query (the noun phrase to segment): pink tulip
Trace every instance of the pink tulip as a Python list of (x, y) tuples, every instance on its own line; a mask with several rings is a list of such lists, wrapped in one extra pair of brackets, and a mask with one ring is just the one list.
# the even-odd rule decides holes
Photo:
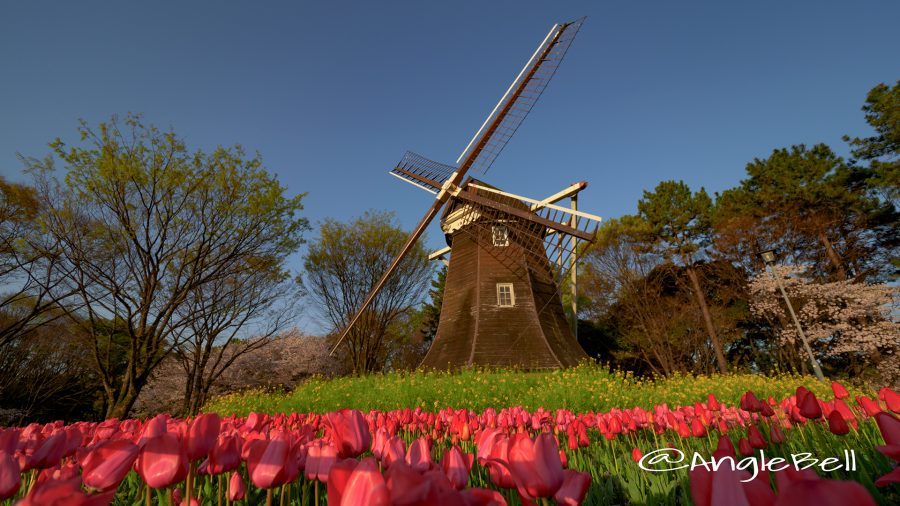
[(232, 501), (242, 500), (245, 496), (246, 492), (244, 481), (239, 472), (236, 471), (232, 473), (229, 481), (228, 498)]
[(460, 494), (466, 506), (508, 506), (505, 498), (497, 491), (484, 488), (470, 488), (463, 490)]
[(21, 483), (21, 478), (19, 463), (13, 458), (11, 454), (4, 451), (0, 451), (0, 502), (15, 495), (19, 490)]
[(85, 485), (93, 489), (102, 490), (116, 489), (131, 469), (139, 453), (140, 448), (129, 440), (119, 439), (101, 443), (90, 450), (82, 463), (82, 479)]
[(80, 490), (81, 481), (78, 477), (66, 480), (50, 479), (36, 482), (25, 498), (16, 504), (16, 506), (108, 506), (111, 502), (115, 494), (115, 489), (95, 495), (89, 495)]
[(428, 439), (424, 437), (420, 437), (411, 444), (406, 455), (406, 463), (415, 470), (420, 472), (424, 472), (428, 470), (432, 467), (433, 463), (431, 455), (431, 445)]
[(561, 506), (578, 506), (583, 501), (592, 481), (590, 473), (584, 473), (571, 470), (565, 470), (563, 484), (554, 495), (557, 504)]
[(371, 441), (371, 434), (367, 423), (362, 413), (356, 410), (343, 409), (326, 415), (327, 424), (330, 428), (332, 440), (338, 451), (338, 457), (343, 458), (355, 457), (370, 449)]
[(461, 490), (467, 486), (472, 464), (472, 455), (464, 454), (458, 446), (454, 446), (444, 453), (441, 464), (442, 469), (452, 485), (457, 490)]
[[(384, 478), (378, 470), (377, 464), (373, 457), (368, 457), (359, 462), (340, 494), (340, 502), (334, 503), (349, 506), (356, 505), (381, 506), (391, 506), (390, 496)], [(328, 503), (332, 503), (331, 496)]]
[(152, 488), (157, 489), (169, 487), (184, 480), (188, 473), (189, 463), (184, 448), (176, 435), (167, 432), (158, 436), (146, 439), (143, 447), (140, 451), (136, 465), (138, 473), (147, 485)]
[(384, 467), (387, 468), (391, 466), (394, 462), (400, 462), (405, 461), (406, 453), (405, 442), (399, 436), (392, 436), (387, 441), (384, 446), (381, 460)]
[(779, 488), (779, 492), (774, 506), (811, 506), (836, 505), (875, 506), (875, 501), (866, 489), (859, 483), (852, 481), (813, 479), (806, 479), (789, 482), (791, 483), (783, 489)]
[(324, 444), (321, 441), (312, 443), (307, 447), (307, 453), (305, 470), (306, 478), (312, 480), (327, 481), (332, 465), (337, 461), (337, 451), (332, 445)]
[(216, 475), (232, 471), (240, 465), (241, 459), (241, 440), (239, 436), (235, 435), (227, 435), (218, 438), (209, 455), (207, 470), (208, 474), (212, 475)]
[(533, 440), (526, 435), (514, 438), (509, 448), (509, 467), (517, 483), (532, 497), (550, 497), (561, 487), (564, 478), (562, 465), (559, 456), (558, 444), (554, 436), (543, 432)]
[(48, 438), (42, 441), (38, 448), (34, 452), (29, 461), (29, 468), (38, 469), (42, 469), (52, 467), (58, 464), (66, 450), (66, 431), (58, 430)]
[(900, 467), (897, 467), (887, 474), (880, 477), (874, 482), (875, 486), (880, 488), (885, 487), (892, 484), (900, 483)]
[(213, 448), (219, 435), (220, 425), (220, 420), (218, 414), (214, 413), (206, 413), (200, 415), (194, 419), (189, 428), (185, 439), (185, 443), (188, 457), (192, 462), (206, 457)]
[(437, 483), (411, 468), (404, 462), (398, 462), (388, 470), (385, 476), (387, 486), (392, 504), (396, 506), (408, 506), (432, 504), (437, 504), (438, 498), (438, 488)]
[(297, 475), (299, 471), (296, 455), (296, 450), (292, 451), (292, 442), (289, 434), (285, 432), (278, 432), (267, 444), (254, 446), (247, 461), (248, 471), (252, 482), (256, 487), (265, 489), (274, 488), (292, 481)]

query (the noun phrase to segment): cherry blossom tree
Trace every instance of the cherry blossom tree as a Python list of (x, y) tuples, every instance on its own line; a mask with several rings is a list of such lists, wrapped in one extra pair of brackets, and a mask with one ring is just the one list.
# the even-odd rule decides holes
[(900, 324), (897, 320), (898, 308), (898, 292), (896, 287), (883, 284), (868, 284), (844, 280), (823, 283), (809, 280), (804, 274), (803, 268), (795, 265), (772, 266), (772, 271), (759, 273), (750, 280), (751, 310), (754, 315), (769, 320), (777, 330), (777, 337), (789, 345), (800, 345), (797, 330), (790, 322), (785, 304), (779, 292), (774, 276), (780, 277), (812, 348), (819, 359), (848, 358), (867, 365), (874, 365), (881, 379), (892, 381), (900, 376)]

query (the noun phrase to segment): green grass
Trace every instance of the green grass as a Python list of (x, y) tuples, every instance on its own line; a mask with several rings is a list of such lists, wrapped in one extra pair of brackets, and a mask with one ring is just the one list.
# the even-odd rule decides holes
[(770, 395), (780, 399), (794, 392), (799, 385), (804, 385), (822, 398), (831, 398), (830, 384), (818, 383), (814, 377), (785, 374), (758, 375), (748, 374), (734, 374), (707, 376), (683, 375), (654, 380), (636, 378), (629, 374), (588, 363), (572, 369), (541, 372), (527, 372), (512, 370), (466, 370), (454, 373), (440, 372), (408, 372), (330, 379), (315, 378), (300, 385), (290, 393), (255, 390), (214, 398), (203, 411), (243, 415), (252, 411), (269, 413), (312, 412), (322, 413), (344, 408), (364, 410), (388, 410), (420, 407), (434, 412), (446, 407), (465, 408), (480, 412), (489, 407), (497, 409), (520, 405), (530, 410), (542, 407), (549, 410), (564, 408), (577, 413), (639, 406), (647, 409), (664, 402), (672, 406), (704, 401), (709, 393), (714, 393), (720, 401), (735, 405), (743, 393), (750, 390), (763, 399)]

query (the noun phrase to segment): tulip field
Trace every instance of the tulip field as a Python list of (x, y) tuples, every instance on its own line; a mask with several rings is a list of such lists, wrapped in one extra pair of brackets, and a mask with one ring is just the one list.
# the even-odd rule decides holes
[(162, 414), (148, 419), (38, 424), (0, 430), (0, 505), (357, 505), (650, 504), (761, 505), (900, 504), (900, 394), (892, 390), (862, 391), (798, 376), (758, 376), (682, 377), (648, 383), (620, 373), (599, 373), (596, 367), (549, 373), (467, 371), (459, 374), (411, 374), (326, 381), (314, 379), (291, 393), (249, 393), (217, 399), (200, 415), (185, 420)]

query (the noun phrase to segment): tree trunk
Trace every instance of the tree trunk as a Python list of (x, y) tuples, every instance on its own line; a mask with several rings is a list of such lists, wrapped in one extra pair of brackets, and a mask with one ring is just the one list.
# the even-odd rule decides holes
[(831, 242), (828, 238), (824, 230), (820, 230), (818, 234), (819, 238), (825, 249), (826, 255), (833, 266), (836, 270), (839, 280), (847, 280), (847, 274), (845, 269)]
[(701, 289), (698, 277), (693, 267), (687, 267), (687, 273), (692, 283), (696, 297), (702, 313), (707, 331), (714, 349), (718, 366), (721, 373), (726, 373), (728, 368), (718, 336), (712, 321), (710, 313), (706, 302), (704, 293)]

